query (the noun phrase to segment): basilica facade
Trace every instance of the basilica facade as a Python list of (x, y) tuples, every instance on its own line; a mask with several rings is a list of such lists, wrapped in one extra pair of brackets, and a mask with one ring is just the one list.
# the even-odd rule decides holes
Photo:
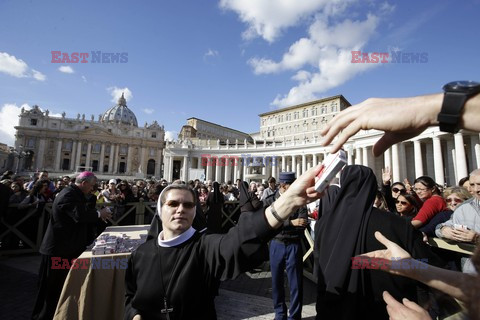
[(127, 105), (123, 93), (117, 104), (108, 109), (95, 120), (94, 116), (87, 118), (83, 115), (78, 114), (76, 118), (68, 118), (64, 112), (60, 117), (50, 116), (48, 110), (43, 111), (36, 105), (30, 110), (21, 110), (19, 124), (15, 127), (16, 131), (15, 150), (23, 155), (15, 158), (13, 167), (20, 172), (28, 173), (43, 170), (49, 171), (51, 176), (59, 176), (87, 170), (93, 171), (101, 178), (119, 177), (130, 178), (144, 178), (148, 176), (160, 177), (162, 173), (164, 138), (164, 127), (155, 121), (139, 128), (136, 116)]

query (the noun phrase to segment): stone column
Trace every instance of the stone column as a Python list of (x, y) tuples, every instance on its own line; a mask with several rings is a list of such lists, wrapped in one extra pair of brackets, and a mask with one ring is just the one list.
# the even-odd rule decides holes
[(215, 181), (216, 181), (221, 184), (222, 182), (222, 174), (221, 176), (222, 169), (221, 171), (222, 167), (220, 164), (220, 158), (217, 158), (215, 170)]
[[(292, 155), (292, 167), (291, 171), (296, 172), (297, 172), (296, 157), (295, 155)], [(298, 174), (297, 175), (298, 177)]]
[(286, 157), (282, 155), (282, 160), (281, 158), (282, 163), (281, 167), (281, 171), (284, 172), (286, 171)]
[(362, 154), (361, 150), (363, 149), (360, 148), (356, 148), (355, 151), (355, 164), (358, 165), (362, 165)]
[(384, 166), (385, 168), (388, 167), (391, 169), (392, 169), (391, 152), (391, 147), (384, 152)]
[(113, 173), (113, 167), (115, 151), (115, 145), (113, 144), (111, 144), (110, 147), (109, 164), (108, 169), (108, 173)]
[(348, 165), (352, 165), (353, 163), (353, 149), (349, 150), (347, 152), (347, 163)]
[(312, 156), (312, 166), (315, 167), (318, 163), (317, 155), (315, 152)]
[(421, 141), (419, 140), (414, 140), (414, 150), (415, 170), (415, 177), (419, 177), (424, 175), (423, 172), (423, 159), (422, 154)]
[(475, 135), (471, 137), (472, 141), (471, 139), (472, 148), (474, 149), (474, 156), (476, 160), (476, 166), (475, 164), (474, 168), (480, 168), (480, 139), (479, 137), (480, 135)]
[(59, 139), (57, 145), (56, 157), (54, 167), (55, 170), (57, 170), (61, 171), (62, 169), (61, 162), (62, 144), (62, 139)]
[(247, 173), (248, 175), (248, 170), (249, 158), (245, 157), (243, 159), (242, 157), (243, 171), (243, 176), (242, 180), (245, 181), (247, 181), (246, 178)]
[(212, 160), (208, 158), (207, 157), (206, 169), (206, 173), (205, 180), (211, 180), (212, 178)]
[(433, 147), (434, 165), (435, 179), (436, 183), (437, 183), (443, 186), (445, 181), (444, 180), (444, 171), (442, 153), (441, 147), (441, 143), (440, 138), (436, 136), (432, 138), (433, 142)]
[(120, 145), (116, 144), (115, 147), (113, 165), (113, 171), (112, 173), (116, 174), (118, 173), (119, 155), (119, 151)]
[[(162, 157), (162, 149), (158, 148), (157, 151), (156, 163), (155, 176), (157, 178), (161, 177), (161, 169), (163, 160)], [(144, 174), (146, 175), (147, 167), (144, 160), (142, 162), (142, 169)], [(145, 152), (142, 152), (142, 157), (144, 153)]]
[(72, 149), (70, 153), (70, 171), (73, 172), (75, 171), (76, 156), (77, 146), (77, 141), (73, 141), (72, 145)]
[(31, 168), (41, 170), (43, 169), (43, 165), (46, 141), (45, 139), (41, 139), (41, 138), (39, 139), (38, 150), (37, 148), (38, 152), (36, 154), (36, 168)]
[(302, 175), (305, 171), (306, 173), (306, 155), (304, 154), (302, 154), (302, 161), (301, 168), (302, 166), (301, 173)]
[(104, 162), (105, 152), (105, 143), (102, 143), (101, 147), (100, 158), (98, 171), (99, 173), (103, 173)]
[(188, 156), (184, 156), (183, 159), (183, 173), (182, 180), (186, 182), (188, 182), (189, 177), (188, 166), (189, 157)]
[(173, 156), (169, 156), (168, 159), (168, 169), (169, 167), (167, 181), (169, 182), (173, 182)]
[(393, 182), (394, 182), (400, 181), (400, 174), (399, 155), (398, 144), (396, 144), (392, 146), (392, 170), (391, 168)]
[(227, 157), (225, 163), (225, 174), (224, 181), (225, 183), (230, 180), (231, 180), (231, 171), (233, 164), (231, 162), (235, 160), (231, 159), (229, 158), (231, 157)]
[(455, 153), (456, 163), (456, 181), (463, 178), (464, 177), (468, 176), (467, 164), (466, 159), (465, 149), (464, 145), (464, 141), (462, 133), (458, 133), (454, 134)]
[(77, 170), (78, 166), (80, 166), (81, 157), (82, 153), (82, 141), (78, 141), (77, 146), (76, 158), (75, 163), (75, 171)]
[(86, 162), (85, 165), (86, 167), (90, 167), (91, 166), (90, 164), (91, 152), (92, 146), (91, 142), (88, 142), (86, 158)]
[(368, 153), (368, 147), (363, 147), (362, 150), (362, 157), (363, 155), (362, 165), (369, 167), (369, 163), (368, 158), (369, 154)]

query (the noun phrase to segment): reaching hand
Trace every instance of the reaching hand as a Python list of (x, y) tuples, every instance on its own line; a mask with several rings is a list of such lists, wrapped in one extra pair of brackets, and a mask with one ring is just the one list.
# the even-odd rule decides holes
[(324, 165), (320, 164), (316, 166), (311, 168), (295, 180), (295, 181), (287, 190), (282, 196), (292, 202), (292, 204), (298, 208), (303, 206), (320, 198), (323, 194), (316, 191), (315, 188), (315, 179), (316, 175), (320, 172), (323, 166)]
[(294, 226), (306, 227), (307, 225), (307, 221), (308, 223), (307, 219), (302, 218), (299, 218), (291, 220), (291, 224)]
[[(386, 247), (387, 249), (373, 251), (360, 255), (367, 257), (384, 260), (383, 265), (387, 266), (387, 271), (394, 274), (400, 274), (401, 268), (391, 269), (392, 260), (394, 258), (397, 262), (404, 259), (411, 259), (410, 254), (398, 245), (395, 243), (389, 240), (384, 236), (380, 232), (376, 231), (375, 234), (376, 239)], [(401, 265), (401, 262), (398, 263)]]
[(392, 179), (390, 167), (386, 166), (385, 169), (382, 169), (382, 180), (384, 185), (388, 185), (391, 184), (391, 179)]
[(403, 304), (399, 302), (394, 298), (386, 291), (383, 292), (383, 298), (387, 305), (386, 307), (389, 316), (391, 320), (399, 320), (403, 319), (410, 320), (431, 320), (431, 318), (426, 310), (422, 308), (417, 304), (405, 298), (402, 300)]
[(399, 142), (409, 139), (418, 135), (425, 130), (428, 126), (436, 124), (436, 118), (443, 99), (442, 93), (436, 95), (407, 98), (396, 98), (386, 99), (370, 98), (357, 105), (346, 108), (330, 121), (320, 134), (325, 137), (321, 144), (326, 147), (337, 135), (338, 138), (333, 145), (330, 152), (337, 152), (347, 140), (361, 130), (367, 130), (374, 129), (384, 131), (384, 135), (375, 144), (372, 151), (375, 156), (379, 156), (381, 154), (391, 146)]

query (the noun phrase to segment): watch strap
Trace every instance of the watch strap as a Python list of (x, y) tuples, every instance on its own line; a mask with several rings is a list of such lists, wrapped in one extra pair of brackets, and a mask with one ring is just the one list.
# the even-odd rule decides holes
[(444, 132), (457, 133), (461, 116), (461, 112), (466, 102), (469, 97), (466, 93), (456, 92), (445, 92), (442, 107), (437, 119), (439, 123), (440, 130)]

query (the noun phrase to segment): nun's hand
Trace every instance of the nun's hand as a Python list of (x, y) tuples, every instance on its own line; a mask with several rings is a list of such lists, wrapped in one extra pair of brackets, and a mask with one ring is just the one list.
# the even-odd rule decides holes
[(323, 165), (320, 164), (316, 166), (307, 170), (304, 174), (297, 178), (284, 194), (285, 198), (292, 202), (295, 207), (299, 208), (303, 206), (320, 198), (323, 194), (316, 191), (315, 188), (315, 178), (321, 170)]
[(426, 310), (425, 310), (417, 304), (405, 298), (402, 300), (403, 304), (399, 302), (386, 291), (383, 291), (383, 298), (387, 305), (386, 307), (390, 319), (395, 320), (405, 319), (412, 320), (431, 320), (431, 318)]

